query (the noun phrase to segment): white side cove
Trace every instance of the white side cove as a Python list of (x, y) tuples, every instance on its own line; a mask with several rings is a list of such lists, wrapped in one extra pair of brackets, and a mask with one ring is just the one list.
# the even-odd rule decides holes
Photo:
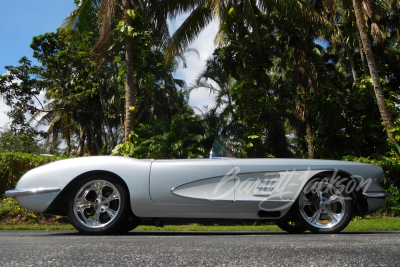
[(177, 196), (189, 198), (206, 200), (212, 202), (216, 202), (213, 204), (227, 204), (231, 203), (234, 199), (234, 189), (235, 191), (234, 181), (224, 181), (224, 177), (216, 177), (214, 178), (204, 179), (182, 185), (172, 189), (171, 192)]

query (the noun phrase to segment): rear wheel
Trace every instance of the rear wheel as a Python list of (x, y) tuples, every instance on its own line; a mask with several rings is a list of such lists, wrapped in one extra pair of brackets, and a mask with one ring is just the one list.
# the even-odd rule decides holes
[(352, 217), (352, 199), (344, 190), (324, 179), (314, 179), (305, 186), (295, 204), (296, 210), (296, 215), (302, 225), (313, 233), (321, 233), (332, 234), (337, 233), (344, 229), (349, 223)]
[(70, 196), (70, 206), (68, 215), (71, 223), (77, 230), (85, 234), (105, 234), (114, 233), (123, 228), (128, 230), (127, 225), (130, 208), (128, 194), (124, 188), (117, 179), (102, 175), (96, 175), (85, 179), (75, 187)]

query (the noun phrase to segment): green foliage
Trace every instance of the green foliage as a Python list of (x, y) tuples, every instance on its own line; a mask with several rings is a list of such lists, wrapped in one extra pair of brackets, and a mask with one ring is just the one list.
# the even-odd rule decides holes
[(131, 132), (130, 138), (130, 142), (117, 145), (114, 149), (112, 155), (118, 155), (139, 158), (175, 159), (194, 158), (204, 158), (208, 152), (204, 146), (207, 141), (204, 135), (206, 130), (203, 122), (198, 115), (184, 113), (186, 114), (176, 115), (172, 118), (171, 124), (166, 124), (161, 121), (157, 121), (152, 125), (147, 125), (141, 124), (137, 127), (135, 132)]
[(33, 154), (22, 153), (16, 152), (18, 153), (0, 153), (0, 195), (4, 194), (6, 190), (14, 188), (16, 184), (23, 174), (32, 169), (41, 165), (55, 161), (67, 158), (66, 156), (60, 157), (55, 156), (51, 157), (45, 156), (41, 156)]
[(11, 66), (6, 66), (7, 73), (3, 75), (0, 75), (0, 94), (7, 105), (11, 107), (11, 109), (7, 114), (11, 120), (11, 129), (20, 135), (24, 135), (31, 139), (38, 135), (45, 136), (45, 133), (32, 128), (26, 118), (25, 114), (32, 116), (38, 111), (34, 100), (37, 100), (41, 90), (42, 82), (36, 77), (40, 71), (39, 67), (31, 65), (31, 61), (24, 57), (19, 60), (20, 66), (15, 67)]
[[(42, 227), (46, 230), (51, 229), (57, 229), (57, 226), (59, 223), (64, 224), (68, 223), (68, 219), (63, 216), (58, 216), (44, 217), (43, 214), (26, 210), (19, 206), (17, 202), (14, 198), (5, 198), (0, 200), (0, 221), (3, 226), (0, 227), (0, 229), (12, 229), (12, 227), (22, 229), (22, 227), (18, 228), (19, 227), (15, 225), (23, 225), (28, 229), (36, 230)], [(70, 229), (73, 227), (68, 225), (65, 229)], [(37, 224), (46, 224), (40, 226)], [(32, 225), (35, 224), (36, 228)], [(4, 222), (6, 224), (4, 227)]]
[(3, 198), (5, 199), (0, 199), (0, 218), (4, 216), (10, 215), (12, 216), (19, 213), (24, 211), (24, 209), (20, 207), (15, 199), (11, 198)]
[[(34, 51), (34, 56), (41, 62), (43, 67), (40, 76), (46, 86), (46, 99), (48, 103), (33, 116), (42, 124), (48, 125), (48, 132), (55, 142), (59, 138), (64, 139), (67, 145), (66, 155), (74, 152), (78, 155), (83, 155), (85, 148), (88, 154), (99, 154), (104, 146), (108, 154), (117, 142), (116, 132), (119, 127), (123, 110), (120, 104), (123, 90), (123, 81), (117, 81), (118, 69), (117, 65), (107, 65), (96, 68), (95, 56), (91, 50), (98, 34), (96, 30), (77, 33), (67, 44), (57, 33), (50, 33), (34, 37), (31, 47)], [(85, 140), (87, 146), (84, 148)]]
[(376, 157), (367, 158), (348, 156), (344, 157), (343, 160), (377, 165), (381, 167), (385, 173), (385, 179), (382, 185), (386, 192), (390, 192), (393, 196), (387, 199), (385, 206), (377, 213), (379, 217), (383, 215), (392, 216), (400, 216), (400, 181), (398, 178), (400, 174), (400, 159), (395, 156), (391, 157), (382, 156), (378, 155), (373, 155)]
[(36, 141), (25, 134), (17, 134), (11, 129), (5, 127), (0, 129), (0, 153), (8, 152), (12, 152), (35, 153), (41, 153), (40, 145)]
[(385, 190), (393, 195), (392, 196), (392, 197), (387, 199), (387, 201), (384, 207), (382, 208), (381, 213), (385, 215), (392, 216), (400, 216), (400, 188), (393, 185), (391, 185)]

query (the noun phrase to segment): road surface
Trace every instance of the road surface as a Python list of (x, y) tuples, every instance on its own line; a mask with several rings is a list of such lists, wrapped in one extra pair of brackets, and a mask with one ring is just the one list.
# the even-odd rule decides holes
[(316, 235), (312, 234), (292, 235), (280, 232), (155, 232), (133, 231), (124, 235), (106, 236), (84, 236), (75, 231), (0, 231), (0, 266), (176, 266), (342, 266), (400, 266), (400, 232), (345, 232), (334, 235)]

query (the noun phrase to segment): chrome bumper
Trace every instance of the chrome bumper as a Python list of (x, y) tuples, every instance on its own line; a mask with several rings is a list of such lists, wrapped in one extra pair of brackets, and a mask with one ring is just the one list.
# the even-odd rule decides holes
[(18, 189), (10, 190), (5, 192), (5, 196), (9, 198), (13, 198), (19, 196), (31, 195), (38, 194), (50, 193), (62, 191), (61, 190), (60, 188), (32, 188), (30, 189)]
[(384, 199), (392, 197), (392, 194), (391, 193), (383, 192), (367, 192), (362, 194), (365, 196), (363, 197), (368, 198), (386, 198)]

